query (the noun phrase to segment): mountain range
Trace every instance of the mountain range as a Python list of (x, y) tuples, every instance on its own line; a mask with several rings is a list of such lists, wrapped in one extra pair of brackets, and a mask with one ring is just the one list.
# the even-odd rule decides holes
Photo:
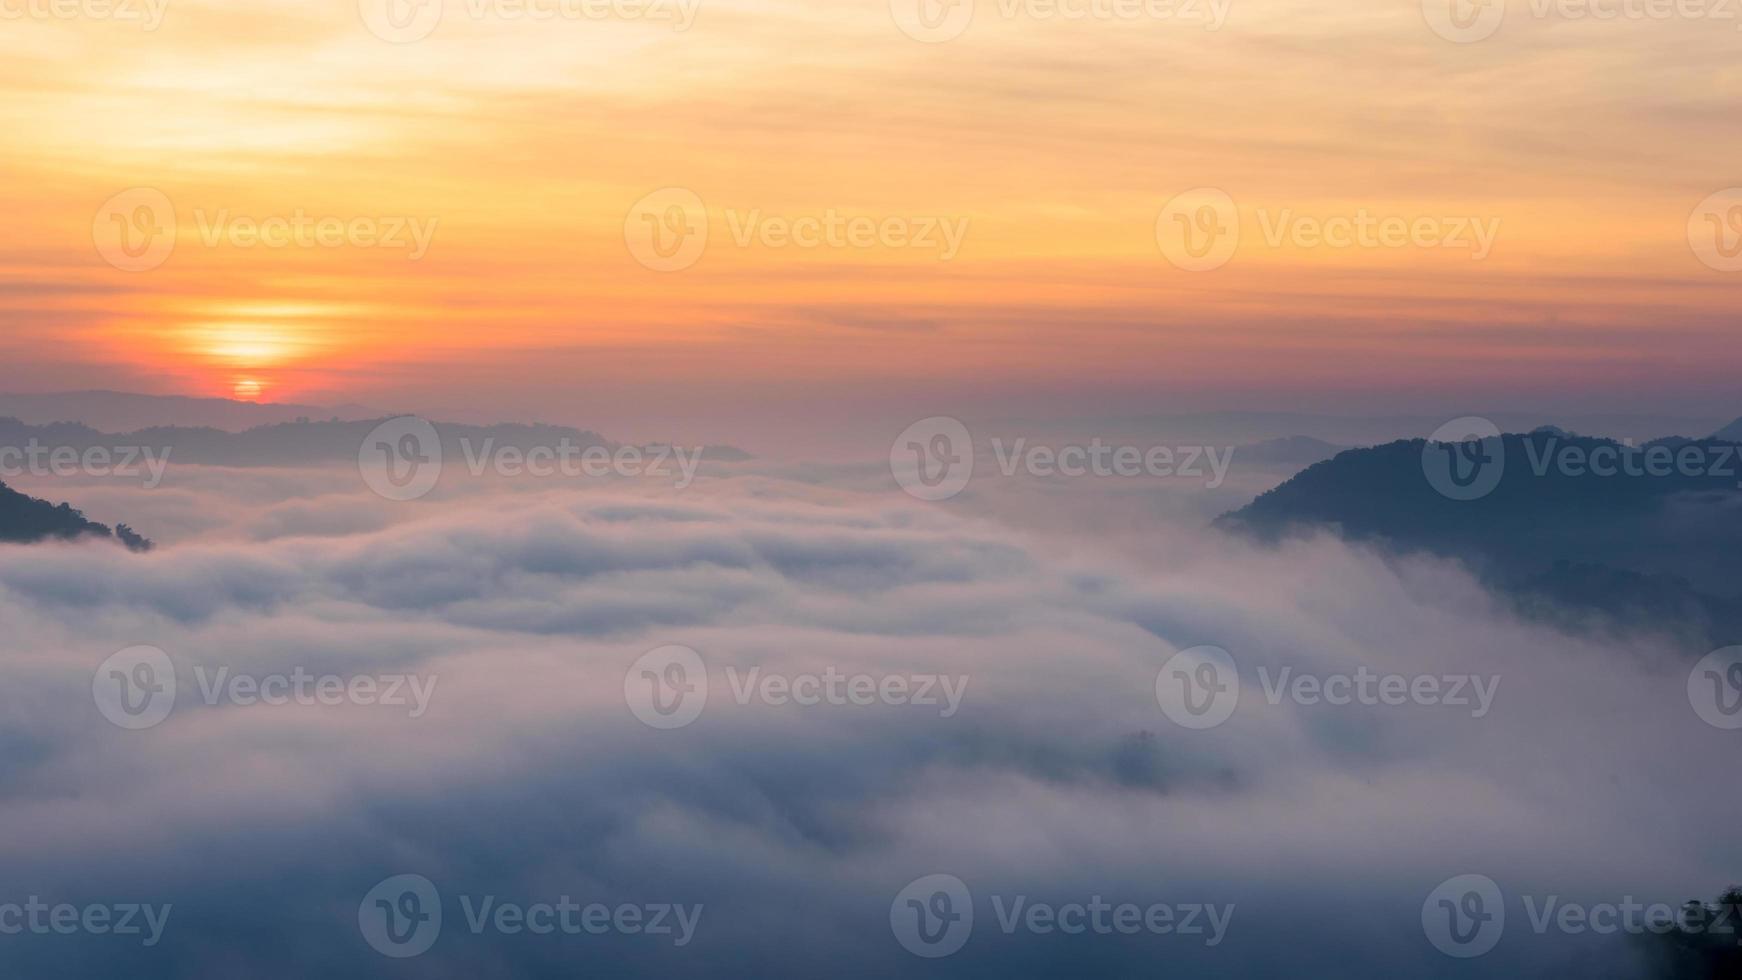
[[(1223, 529), (1270, 539), (1323, 529), (1399, 553), (1422, 552), (1458, 559), (1528, 612), (1578, 628), (1640, 627), (1670, 633), (1703, 644), (1742, 635), (1742, 440), (1669, 438), (1635, 446), (1546, 428), (1525, 434), (1506, 434), (1487, 443), (1501, 474), (1491, 490), (1469, 500), (1444, 494), (1427, 475), (1431, 454), (1462, 451), (1458, 447), (1416, 439), (1345, 451), (1311, 466), (1217, 522)], [(1635, 461), (1631, 475), (1625, 467), (1590, 464), (1611, 459)], [(1726, 436), (1742, 427), (1741, 421), (1720, 431)]]
[[(119, 433), (103, 431), (78, 421), (32, 425), (15, 418), (0, 417), (0, 447), (51, 446), (82, 452), (89, 448), (142, 447), (154, 458), (168, 458), (172, 464), (243, 466), (286, 466), (355, 461), (366, 438), (384, 419), (297, 421), (262, 425), (236, 432), (210, 427), (157, 426)], [(436, 422), (445, 457), (455, 459), (489, 449), (550, 447), (572, 445), (579, 451), (595, 446), (614, 451), (622, 445), (589, 430), (541, 424), (503, 424), (480, 426)], [(731, 446), (707, 446), (702, 453), (707, 462), (724, 462), (748, 459), (749, 455)]]
[(39, 393), (0, 393), (0, 415), (35, 424), (78, 422), (104, 431), (121, 432), (163, 426), (210, 427), (234, 432), (261, 425), (295, 421), (299, 418), (349, 420), (386, 417), (390, 413), (353, 404), (325, 407), (310, 405), (252, 402), (221, 398), (202, 398), (96, 390), (86, 391)]

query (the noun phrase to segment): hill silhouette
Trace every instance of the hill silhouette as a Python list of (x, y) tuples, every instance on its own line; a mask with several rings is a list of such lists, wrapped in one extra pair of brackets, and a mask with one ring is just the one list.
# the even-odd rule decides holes
[[(1429, 442), (1417, 439), (1346, 451), (1310, 467), (1216, 523), (1225, 529), (1271, 539), (1315, 529), (1329, 529), (1348, 539), (1461, 559), (1488, 583), (1514, 596), (1526, 611), (1577, 625), (1622, 622), (1664, 630), (1704, 641), (1742, 635), (1742, 483), (1742, 445), (1721, 439), (1670, 439), (1632, 447), (1610, 440), (1546, 429), (1498, 437), (1501, 476), (1490, 492), (1473, 499), (1454, 499), (1437, 489), (1423, 467)], [(1634, 460), (1638, 472), (1593, 473), (1592, 455)], [(1674, 465), (1669, 472), (1648, 472), (1643, 461), (1678, 458), (1699, 465)], [(1434, 443), (1436, 454), (1454, 448)]]
[(0, 542), (29, 543), (52, 539), (69, 540), (85, 537), (115, 538), (134, 551), (149, 551), (153, 544), (122, 523), (112, 530), (108, 526), (88, 520), (81, 512), (64, 503), (56, 504), (26, 495), (0, 482)]
[(0, 416), (12, 416), (31, 423), (77, 422), (111, 432), (150, 426), (212, 427), (232, 431), (268, 424), (294, 421), (300, 417), (349, 420), (382, 417), (383, 411), (353, 404), (331, 406), (245, 401), (223, 398), (155, 395), (103, 390), (39, 393), (0, 393)]

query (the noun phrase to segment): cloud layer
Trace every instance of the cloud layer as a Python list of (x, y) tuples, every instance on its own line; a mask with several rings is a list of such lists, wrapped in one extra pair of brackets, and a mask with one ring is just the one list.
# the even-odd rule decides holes
[[(1455, 566), (1391, 561), (1323, 539), (1260, 552), (1179, 521), (1143, 535), (1141, 548), (1065, 547), (1055, 528), (864, 492), (749, 475), (673, 490), (507, 486), (374, 510), (344, 490), (297, 504), (264, 500), (253, 482), (214, 471), (175, 490), (231, 523), (143, 557), (93, 545), (0, 549), (0, 616), (8, 625), (0, 716), (0, 901), (174, 903), (162, 942), (147, 950), (121, 937), (15, 935), (0, 940), (24, 975), (247, 976), (842, 975), (1154, 974), (1442, 975), (1628, 965), (1626, 937), (1535, 935), (1518, 905), (1500, 947), (1472, 965), (1440, 955), (1423, 936), (1420, 905), (1438, 883), (1460, 873), (1487, 873), (1514, 899), (1677, 901), (1716, 892), (1742, 863), (1728, 820), (1742, 793), (1714, 764), (1734, 743), (1689, 710), (1685, 653), (1636, 639), (1574, 638), (1514, 619)], [(702, 904), (693, 943), (642, 935), (472, 934), (459, 899), (529, 902)], [(1234, 904), (1223, 942), (1178, 935), (1005, 934), (993, 904), (1032, 901)], [(1483, 718), (1455, 705), (1268, 704), (1263, 677), (1349, 674), (1499, 676), (1493, 707)], [(435, 685), (425, 714), (379, 704), (206, 704), (201, 687), (224, 667), (230, 675), (416, 676)], [(967, 685), (956, 713), (917, 703), (780, 704), (736, 695), (750, 670), (761, 676), (955, 677)], [(432, 950), (411, 960), (384, 959), (358, 932), (358, 902), (384, 877), (423, 874), (442, 892), (446, 923)], [(912, 879), (954, 874), (972, 890), (978, 919), (963, 951), (935, 962), (913, 958), (891, 933), (890, 903)], [(174, 712), (159, 726), (132, 732), (107, 722), (92, 699), (92, 673), (112, 653), (139, 643), (165, 650), (179, 680)], [(1199, 732), (1176, 725), (1157, 705), (1156, 674), (1176, 651), (1205, 644), (1226, 648), (1240, 665), (1241, 700), (1226, 724)], [(707, 666), (708, 701), (691, 725), (663, 731), (641, 723), (625, 695), (638, 657), (668, 643), (695, 649)]]

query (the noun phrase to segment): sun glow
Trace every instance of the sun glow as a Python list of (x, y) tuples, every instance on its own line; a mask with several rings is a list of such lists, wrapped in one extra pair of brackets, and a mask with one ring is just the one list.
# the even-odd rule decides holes
[(277, 325), (257, 323), (218, 323), (190, 326), (184, 332), (192, 352), (201, 357), (235, 367), (257, 368), (281, 365), (302, 353), (306, 345), (291, 331)]

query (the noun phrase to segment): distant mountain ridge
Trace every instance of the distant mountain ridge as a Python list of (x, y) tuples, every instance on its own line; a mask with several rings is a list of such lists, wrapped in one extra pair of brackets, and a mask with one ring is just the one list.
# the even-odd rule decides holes
[(234, 399), (155, 395), (99, 390), (49, 393), (0, 393), (0, 417), (9, 417), (33, 424), (75, 422), (108, 432), (126, 432), (148, 427), (175, 426), (216, 428), (228, 431), (238, 431), (262, 425), (294, 421), (299, 418), (353, 420), (384, 417), (390, 413), (353, 404), (325, 407), (309, 405), (238, 401)]
[[(31, 444), (70, 448), (81, 453), (88, 448), (126, 446), (149, 447), (156, 456), (167, 454), (170, 465), (286, 466), (355, 461), (368, 435), (386, 419), (299, 421), (258, 426), (235, 433), (211, 427), (156, 426), (120, 433), (106, 432), (81, 423), (28, 424), (14, 418), (0, 418), (0, 447), (23, 447)], [(519, 449), (572, 445), (578, 451), (597, 446), (614, 452), (624, 445), (592, 431), (552, 425), (503, 424), (480, 426), (435, 422), (445, 459), (461, 460), (486, 450)], [(730, 446), (703, 446), (704, 461), (715, 463), (749, 459), (749, 454)]]
[(1268, 464), (1307, 465), (1331, 458), (1348, 447), (1307, 436), (1293, 436), (1266, 440), (1262, 442), (1237, 447), (1238, 458), (1243, 462), (1254, 462)]

